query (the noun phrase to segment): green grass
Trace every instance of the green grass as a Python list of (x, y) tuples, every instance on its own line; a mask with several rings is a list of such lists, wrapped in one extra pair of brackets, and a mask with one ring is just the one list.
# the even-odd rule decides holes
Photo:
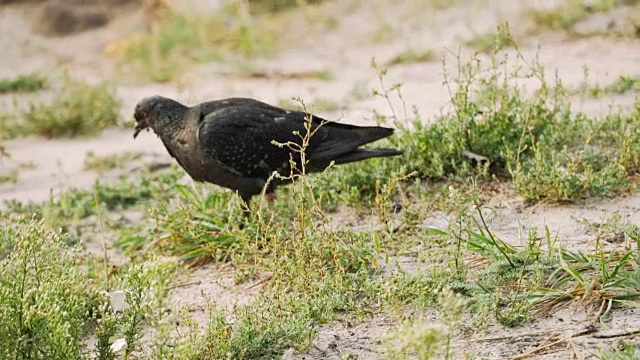
[(32, 105), (25, 115), (25, 132), (51, 138), (56, 137), (68, 137), (94, 135), (98, 134), (107, 128), (118, 124), (120, 103), (115, 97), (112, 91), (105, 85), (94, 86), (67, 79), (62, 90), (50, 104), (44, 104)]
[(144, 172), (133, 179), (124, 176), (114, 183), (105, 183), (97, 180), (92, 189), (88, 190), (71, 189), (52, 196), (49, 201), (38, 203), (24, 203), (13, 201), (7, 202), (7, 210), (3, 211), (3, 216), (8, 218), (10, 214), (19, 214), (23, 216), (44, 220), (44, 225), (51, 229), (61, 229), (67, 233), (66, 240), (72, 243), (78, 243), (95, 226), (91, 222), (87, 223), (86, 219), (92, 216), (100, 215), (100, 211), (119, 211), (145, 203), (151, 198), (162, 199), (167, 186), (171, 186), (183, 174), (176, 171), (171, 171), (162, 173), (152, 174), (148, 172)]
[(294, 8), (298, 6), (311, 5), (316, 4), (320, 4), (323, 0), (273, 0), (269, 1), (253, 0), (248, 1), (250, 9), (253, 13), (273, 13)]
[(620, 2), (611, 0), (601, 0), (590, 2), (579, 0), (568, 0), (555, 8), (542, 10), (528, 10), (525, 16), (533, 22), (528, 31), (531, 34), (538, 34), (545, 31), (564, 31), (574, 35), (573, 29), (576, 24), (595, 13), (609, 11), (620, 5)]
[(597, 355), (596, 355), (598, 359), (603, 360), (634, 360), (640, 358), (640, 345), (633, 342), (617, 341), (615, 345), (612, 346), (608, 349), (603, 350)]
[(4, 79), (0, 79), (0, 94), (9, 93), (16, 93), (33, 92), (42, 90), (47, 87), (47, 83), (45, 79), (40, 75), (36, 74), (29, 74), (27, 75), (21, 75), (14, 78)]
[(7, 183), (16, 183), (18, 179), (19, 174), (19, 170), (15, 168), (4, 174), (0, 174), (0, 184)]
[(5, 115), (0, 117), (0, 129), (2, 133), (1, 138), (12, 138), (30, 135), (35, 135), (50, 138), (64, 138), (97, 135), (107, 128), (118, 125), (119, 119), (120, 103), (110, 88), (105, 85), (94, 86), (81, 82), (66, 77), (61, 87), (52, 101), (45, 103), (31, 103), (26, 111), (22, 114)]
[(495, 31), (480, 35), (464, 42), (465, 45), (481, 53), (488, 53), (492, 51), (499, 51), (505, 48), (514, 46), (514, 40), (509, 32), (507, 28), (501, 26)]
[(88, 152), (84, 160), (85, 169), (92, 170), (101, 173), (115, 169), (122, 169), (129, 163), (139, 159), (143, 155), (139, 153), (127, 152), (120, 154), (116, 154), (104, 156), (99, 156), (92, 152)]
[(409, 64), (427, 62), (432, 62), (436, 60), (436, 53), (431, 50), (427, 50), (419, 52), (411, 49), (400, 52), (385, 63), (385, 66), (389, 67), (402, 64)]
[(135, 33), (112, 45), (110, 54), (124, 64), (131, 64), (138, 74), (159, 82), (167, 82), (181, 75), (184, 70), (196, 64), (214, 61), (249, 59), (272, 54), (286, 35), (288, 12), (282, 12), (254, 15), (246, 13), (239, 2), (228, 5), (223, 11), (211, 16), (190, 17), (176, 13), (167, 13), (160, 17), (151, 32)]
[(589, 95), (596, 98), (600, 98), (609, 95), (622, 95), (631, 92), (636, 93), (640, 92), (640, 76), (620, 76), (618, 79), (609, 85), (603, 87), (599, 86), (595, 86), (588, 89)]
[[(536, 201), (543, 199), (558, 201), (574, 200), (592, 196), (609, 196), (628, 192), (635, 188), (634, 176), (638, 174), (639, 149), (636, 129), (638, 125), (640, 105), (629, 111), (614, 112), (604, 117), (595, 118), (571, 111), (568, 92), (561, 82), (548, 83), (542, 79), (542, 70), (534, 63), (529, 70), (540, 83), (532, 96), (522, 96), (521, 90), (499, 75), (500, 64), (492, 64), (488, 70), (478, 70), (475, 59), (460, 68), (461, 73), (454, 79), (448, 79), (458, 87), (452, 98), (454, 112), (437, 117), (430, 125), (425, 125), (418, 113), (401, 120), (396, 112), (390, 117), (382, 120), (396, 122), (401, 128), (396, 137), (389, 140), (392, 145), (405, 151), (404, 157), (385, 160), (385, 165), (371, 168), (365, 164), (359, 164), (340, 171), (359, 176), (347, 176), (342, 182), (341, 188), (371, 186), (370, 178), (365, 173), (378, 178), (390, 178), (393, 172), (412, 173), (418, 178), (430, 180), (463, 178), (474, 176), (488, 180), (495, 176), (512, 180), (513, 189), (527, 200)], [(402, 89), (393, 87), (377, 91), (378, 96), (391, 98)], [(489, 75), (481, 79), (478, 74), (482, 71)]]

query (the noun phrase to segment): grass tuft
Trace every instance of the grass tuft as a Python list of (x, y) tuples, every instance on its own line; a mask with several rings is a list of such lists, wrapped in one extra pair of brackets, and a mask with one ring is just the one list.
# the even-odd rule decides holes
[(30, 74), (26, 75), (21, 75), (15, 78), (7, 79), (0, 79), (0, 94), (7, 93), (16, 93), (33, 92), (42, 90), (46, 88), (47, 84), (45, 79), (41, 75), (35, 74)]
[(497, 52), (506, 48), (515, 46), (514, 40), (508, 30), (501, 26), (495, 32), (491, 32), (481, 35), (479, 35), (465, 42), (464, 44), (478, 52), (483, 53)]
[(602, 87), (598, 86), (595, 86), (589, 89), (589, 94), (593, 97), (597, 98), (601, 98), (608, 95), (622, 95), (631, 92), (636, 93), (640, 92), (640, 76), (621, 76), (615, 81), (607, 86)]
[(599, 0), (590, 2), (579, 0), (570, 0), (564, 2), (560, 5), (550, 9), (538, 10), (528, 10), (526, 14), (533, 24), (527, 31), (531, 34), (538, 34), (545, 31), (564, 31), (570, 34), (574, 34), (574, 26), (583, 20), (596, 13), (609, 11), (622, 4), (621, 2), (609, 0)]
[(127, 164), (140, 158), (143, 155), (139, 153), (128, 152), (103, 156), (99, 156), (92, 152), (88, 152), (85, 158), (84, 163), (85, 169), (92, 170), (101, 173), (111, 170), (124, 168)]
[(118, 124), (119, 117), (120, 103), (115, 97), (113, 93), (106, 85), (92, 86), (81, 82), (66, 78), (63, 87), (50, 104), (31, 104), (24, 116), (24, 122), (14, 122), (11, 135), (15, 136), (32, 134), (50, 138), (85, 136), (98, 134), (107, 128)]
[(436, 60), (436, 53), (432, 50), (427, 50), (420, 52), (411, 49), (401, 52), (386, 62), (385, 66), (389, 67), (397, 65), (406, 64), (420, 63), (425, 62), (432, 62)]

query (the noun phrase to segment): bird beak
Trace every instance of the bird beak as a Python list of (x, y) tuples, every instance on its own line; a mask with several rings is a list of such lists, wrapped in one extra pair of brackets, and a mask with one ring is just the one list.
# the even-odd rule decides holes
[(140, 122), (136, 125), (135, 130), (133, 137), (135, 139), (141, 131), (148, 128), (147, 124), (142, 122)]

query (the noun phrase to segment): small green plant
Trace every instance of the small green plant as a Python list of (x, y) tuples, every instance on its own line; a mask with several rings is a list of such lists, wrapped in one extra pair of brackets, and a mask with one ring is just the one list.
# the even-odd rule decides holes
[(64, 85), (51, 104), (32, 104), (26, 113), (24, 119), (24, 123), (16, 123), (22, 134), (34, 134), (49, 138), (83, 136), (98, 134), (107, 128), (118, 124), (120, 104), (113, 93), (106, 85), (92, 86), (66, 77)]
[[(140, 234), (122, 234), (120, 240), (114, 245), (125, 250), (135, 250), (150, 243), (159, 248), (171, 254), (179, 255), (182, 259), (193, 264), (201, 264), (214, 260), (222, 261), (228, 258), (228, 251), (237, 245), (237, 238), (232, 232), (231, 224), (237, 222), (239, 213), (228, 205), (232, 193), (211, 192), (205, 195), (183, 185), (176, 185), (177, 189), (185, 203), (174, 207), (164, 204), (151, 213), (159, 225), (153, 231), (145, 236)], [(193, 219), (188, 222), (184, 219)]]
[(451, 341), (454, 330), (459, 327), (460, 320), (467, 302), (459, 293), (457, 294), (449, 289), (444, 289), (438, 295), (438, 304), (441, 309), (441, 320), (437, 322), (429, 322), (424, 319), (411, 320), (400, 328), (388, 341), (388, 350), (386, 355), (391, 359), (409, 359), (415, 356), (419, 359), (431, 359), (436, 358), (453, 359), (454, 355), (451, 350)]
[(395, 30), (392, 25), (386, 22), (383, 22), (375, 29), (371, 35), (372, 41), (376, 43), (386, 43), (390, 42), (393, 38), (395, 34)]
[[(406, 359), (413, 358), (411, 355), (418, 359), (425, 360), (440, 358), (438, 355), (445, 353), (447, 339), (451, 336), (451, 329), (440, 323), (429, 323), (423, 319), (418, 319), (403, 325), (391, 338), (387, 340), (387, 355), (389, 359)], [(447, 359), (451, 358), (449, 354), (441, 358)]]
[(529, 29), (529, 34), (537, 34), (546, 31), (555, 31), (562, 30), (572, 34), (575, 25), (592, 14), (599, 12), (605, 12), (619, 6), (619, 2), (610, 0), (600, 0), (591, 2), (587, 2), (582, 0), (569, 0), (554, 8), (541, 10), (527, 10), (526, 15), (533, 23)]
[[(24, 129), (20, 125), (16, 120), (18, 114), (12, 113), (2, 113), (0, 116), (0, 139), (10, 139), (21, 136), (25, 135)], [(6, 149), (0, 144), (0, 157), (7, 157), (7, 153)]]
[(13, 242), (13, 249), (9, 255), (0, 262), (0, 270), (2, 277), (0, 284), (0, 324), (3, 330), (0, 336), (0, 353), (2, 358), (21, 359), (47, 358), (52, 359), (76, 359), (81, 357), (84, 344), (82, 335), (89, 320), (88, 313), (91, 306), (91, 297), (88, 291), (87, 280), (78, 268), (75, 254), (70, 254), (65, 247), (64, 234), (47, 231), (41, 222), (21, 219), (0, 230), (3, 238), (11, 238)]
[(488, 53), (492, 51), (499, 51), (505, 48), (514, 46), (514, 40), (509, 32), (498, 27), (497, 31), (479, 35), (465, 42), (465, 45), (481, 53)]
[(11, 169), (8, 173), (0, 175), (0, 184), (7, 183), (16, 183), (18, 179), (19, 171), (17, 168)]
[(551, 275), (542, 291), (531, 295), (537, 312), (547, 314), (552, 313), (572, 302), (578, 302), (583, 306), (587, 307), (592, 304), (607, 310), (599, 316), (607, 316), (606, 312), (616, 305), (632, 304), (640, 300), (640, 275), (637, 270), (639, 265), (635, 250), (605, 251), (598, 248), (599, 242), (598, 238), (595, 254), (584, 254), (564, 249), (557, 252), (559, 266)]
[(419, 52), (412, 49), (410, 49), (401, 52), (386, 62), (385, 66), (389, 67), (401, 64), (409, 64), (427, 62), (431, 62), (436, 60), (436, 53), (432, 50), (427, 50)]
[(606, 349), (599, 351), (596, 357), (601, 360), (637, 360), (640, 356), (640, 344), (631, 342), (619, 341), (616, 344)]
[(85, 169), (92, 170), (100, 173), (111, 170), (124, 168), (128, 163), (138, 159), (143, 155), (139, 153), (127, 152), (120, 154), (115, 154), (104, 156), (99, 156), (92, 152), (88, 152), (84, 160)]
[(599, 98), (608, 95), (620, 95), (625, 94), (629, 92), (640, 92), (640, 77), (628, 76), (620, 76), (616, 81), (609, 85), (604, 87), (596, 86), (589, 88), (588, 93), (593, 97)]
[(249, 0), (248, 3), (252, 12), (257, 13), (273, 13), (293, 8), (300, 6), (309, 5), (320, 4), (323, 0), (275, 0), (269, 1), (253, 0)]
[(46, 82), (44, 78), (40, 75), (36, 74), (31, 74), (27, 75), (21, 75), (15, 78), (7, 79), (0, 79), (0, 94), (5, 93), (10, 93), (33, 92), (45, 89), (46, 87)]

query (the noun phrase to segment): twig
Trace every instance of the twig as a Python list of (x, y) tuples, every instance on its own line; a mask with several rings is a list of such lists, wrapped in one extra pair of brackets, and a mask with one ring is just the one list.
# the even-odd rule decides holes
[(515, 360), (524, 359), (536, 353), (567, 341), (573, 338), (593, 333), (598, 330), (594, 326), (590, 326), (580, 331), (552, 342), (548, 343), (542, 345), (527, 351), (519, 355), (510, 358), (510, 360)]
[[(523, 337), (533, 337), (541, 335), (545, 335), (549, 334), (549, 330), (544, 330), (540, 331), (526, 333), (521, 333), (517, 334), (500, 336), (496, 337), (490, 337), (480, 338), (467, 340), (464, 342), (486, 342), (493, 341), (504, 340)], [(559, 331), (564, 331), (562, 330), (556, 330)], [(567, 330), (569, 329), (564, 329)]]
[(272, 277), (271, 275), (270, 275), (254, 284), (253, 284), (246, 289), (249, 290), (250, 290), (256, 287), (260, 286), (264, 284), (273, 278)]
[(169, 287), (168, 290), (169, 291), (178, 288), (185, 287), (193, 285), (199, 285), (203, 282), (201, 281), (194, 281), (196, 282), (191, 282), (174, 285)]
[(513, 269), (517, 268), (515, 266), (507, 254), (494, 237), (487, 224), (482, 213), (482, 210), (477, 200), (474, 200), (474, 202), (480, 218), (485, 229), (486, 230), (495, 246), (497, 247), (500, 252), (506, 259), (512, 269)]
[(591, 322), (595, 324), (599, 320), (602, 315), (604, 311), (607, 300), (605, 299), (606, 300), (602, 300), (599, 308), (597, 313), (596, 313), (594, 318)]
[(109, 269), (109, 263), (107, 247), (105, 234), (104, 227), (104, 223), (100, 207), (100, 201), (99, 196), (97, 191), (94, 191), (94, 196), (97, 215), (100, 225), (101, 231), (103, 258), (104, 271), (106, 290), (110, 290), (109, 283), (110, 272)]
[(622, 337), (640, 334), (640, 329), (636, 329), (638, 330), (634, 330), (625, 332), (610, 334), (597, 334), (593, 335), (593, 338), (602, 339), (606, 339), (613, 338)]
[(569, 346), (571, 349), (571, 350), (575, 356), (575, 358), (579, 360), (583, 360), (585, 359), (584, 357), (577, 347), (574, 341), (569, 341)]

